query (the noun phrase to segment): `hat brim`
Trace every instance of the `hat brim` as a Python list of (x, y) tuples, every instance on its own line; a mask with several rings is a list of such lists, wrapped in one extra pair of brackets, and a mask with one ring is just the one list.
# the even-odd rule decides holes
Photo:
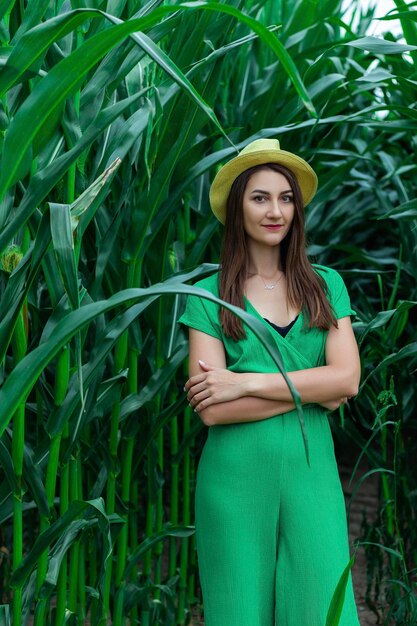
[(292, 153), (282, 150), (261, 150), (243, 154), (241, 154), (232, 159), (221, 168), (215, 177), (210, 188), (209, 198), (211, 207), (214, 214), (221, 223), (225, 224), (227, 199), (234, 180), (244, 171), (254, 166), (269, 163), (277, 163), (287, 167), (294, 173), (300, 186), (304, 207), (312, 200), (317, 190), (318, 182), (317, 176), (309, 164), (303, 159)]

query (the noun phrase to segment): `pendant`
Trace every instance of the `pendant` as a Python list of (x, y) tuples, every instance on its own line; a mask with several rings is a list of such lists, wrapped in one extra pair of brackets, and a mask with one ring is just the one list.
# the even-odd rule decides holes
[(264, 285), (264, 289), (269, 290), (271, 290), (275, 288), (284, 275), (284, 273), (282, 273), (280, 277), (272, 284), (267, 284), (264, 279), (260, 274), (258, 274), (260, 277)]

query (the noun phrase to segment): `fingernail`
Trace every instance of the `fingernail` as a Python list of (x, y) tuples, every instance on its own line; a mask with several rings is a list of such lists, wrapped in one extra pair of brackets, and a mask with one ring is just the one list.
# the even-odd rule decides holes
[(205, 362), (201, 360), (198, 361), (200, 365), (205, 365)]
[(185, 386), (184, 385), (184, 388), (183, 388), (186, 393), (187, 390)]

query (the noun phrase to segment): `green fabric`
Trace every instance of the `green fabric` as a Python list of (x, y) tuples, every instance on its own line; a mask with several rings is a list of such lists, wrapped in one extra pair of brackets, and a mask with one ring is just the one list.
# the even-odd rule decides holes
[[(295, 411), (253, 422), (211, 426), (197, 468), (195, 501), (196, 543), (206, 626), (325, 626), (326, 616), (333, 592), (349, 558), (345, 505), (334, 453), (334, 448), (326, 410), (315, 403), (302, 407), (310, 451), (310, 467), (307, 463), (299, 422)], [(246, 325), (246, 339), (236, 342), (223, 335), (218, 316), (219, 306), (200, 297), (188, 296), (186, 310), (179, 321), (220, 339), (224, 343), (228, 369), (238, 372), (276, 372), (277, 368), (269, 354)], [(246, 299), (247, 310), (263, 322), (270, 332), (271, 340), (276, 342), (288, 371), (324, 365), (327, 331), (304, 328), (302, 313), (284, 338), (268, 324)], [(348, 293), (341, 277), (335, 270), (315, 265), (315, 269), (324, 277), (329, 291), (328, 296), (338, 319), (353, 314)], [(349, 579), (340, 626), (359, 626), (351, 579)], [(218, 296), (217, 273), (195, 284)]]
[[(208, 334), (219, 339), (224, 343), (228, 369), (238, 372), (267, 372), (276, 371), (276, 367), (271, 357), (264, 349), (250, 329), (245, 325), (246, 339), (236, 342), (223, 334), (219, 318), (220, 306), (206, 299), (195, 296), (188, 296), (185, 310), (178, 322)], [(325, 365), (325, 344), (327, 332), (316, 328), (308, 329), (304, 327), (304, 317), (301, 312), (294, 325), (285, 337), (281, 337), (256, 310), (245, 297), (247, 311), (262, 321), (271, 333), (271, 338), (277, 342), (280, 351), (284, 350), (283, 358), (287, 358), (286, 367), (287, 371)], [(338, 319), (348, 315), (355, 315), (355, 311), (351, 308), (349, 296), (343, 280), (338, 271), (319, 265), (314, 265), (315, 270), (325, 279), (329, 292), (329, 300)], [(218, 272), (198, 282), (194, 285), (205, 289), (218, 297)]]

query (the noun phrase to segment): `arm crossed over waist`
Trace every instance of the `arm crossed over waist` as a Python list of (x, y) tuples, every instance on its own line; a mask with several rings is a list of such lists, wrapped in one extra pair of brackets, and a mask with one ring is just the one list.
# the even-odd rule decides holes
[[(190, 404), (199, 414), (204, 423), (208, 425), (256, 421), (293, 410), (295, 406), (289, 389), (282, 375), (278, 373), (237, 373), (227, 370), (224, 347), (221, 341), (204, 333), (190, 328), (189, 377), (185, 387)], [(326, 344), (326, 365), (309, 369), (287, 372), (289, 377), (298, 391), (303, 404), (310, 403), (318, 403), (330, 409), (335, 409), (348, 398), (357, 394), (360, 377), (360, 362), (358, 350), (349, 316), (338, 319), (338, 329), (332, 326), (328, 333)]]

